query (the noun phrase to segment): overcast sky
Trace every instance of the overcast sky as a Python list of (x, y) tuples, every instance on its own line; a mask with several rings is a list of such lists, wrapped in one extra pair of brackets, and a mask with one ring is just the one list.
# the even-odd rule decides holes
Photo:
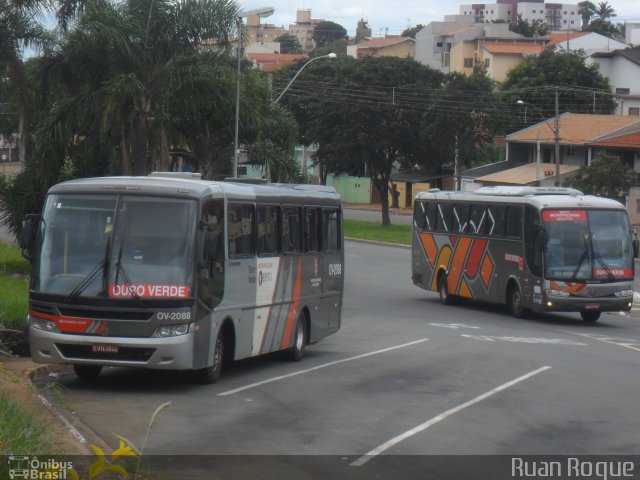
[[(265, 18), (261, 22), (286, 27), (295, 21), (296, 11), (300, 9), (310, 9), (313, 18), (333, 21), (343, 26), (350, 36), (354, 36), (358, 20), (362, 18), (367, 21), (372, 31), (372, 36), (388, 35), (398, 35), (407, 27), (421, 24), (425, 25), (433, 21), (443, 21), (445, 15), (458, 14), (460, 4), (472, 4), (471, 0), (460, 1), (456, 0), (405, 0), (401, 2), (386, 0), (355, 0), (348, 2), (341, 0), (320, 0), (316, 2), (296, 0), (251, 0), (238, 2), (241, 10), (251, 10), (264, 7), (273, 7), (276, 11), (271, 17)], [(614, 9), (617, 15), (613, 20), (620, 23), (633, 20), (640, 21), (640, 0), (609, 0), (608, 2)], [(592, 2), (598, 4), (599, 0)], [(566, 2), (573, 4), (579, 2)]]

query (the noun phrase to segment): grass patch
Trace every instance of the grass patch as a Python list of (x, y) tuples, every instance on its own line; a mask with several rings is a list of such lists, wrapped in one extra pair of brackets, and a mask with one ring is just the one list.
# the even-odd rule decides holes
[(389, 243), (400, 244), (409, 246), (411, 243), (411, 225), (391, 225), (384, 227), (379, 222), (371, 222), (365, 221), (344, 219), (344, 234), (345, 238), (349, 238)]
[(30, 267), (29, 262), (22, 257), (19, 248), (11, 245), (0, 243), (0, 290), (2, 293), (0, 303), (0, 324), (6, 328), (25, 328), (28, 300), (28, 290), (29, 284), (28, 275)]
[(51, 446), (48, 437), (47, 424), (31, 414), (21, 407), (16, 400), (14, 400), (4, 393), (0, 393), (0, 453), (5, 454), (14, 453), (16, 454), (44, 452), (49, 451)]

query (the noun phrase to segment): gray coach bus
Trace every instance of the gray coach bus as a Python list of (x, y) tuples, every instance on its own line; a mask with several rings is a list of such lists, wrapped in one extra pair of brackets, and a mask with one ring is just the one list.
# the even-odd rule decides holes
[(220, 376), (223, 360), (234, 360), (282, 350), (293, 360), (301, 360), (306, 346), (340, 329), (344, 267), (341, 200), (332, 186), (254, 184), (204, 181), (195, 176), (153, 174), (148, 177), (113, 177), (76, 180), (54, 185), (48, 193), (42, 215), (29, 216), (24, 223), (23, 248), (33, 265), (29, 297), (29, 340), (34, 362), (72, 364), (78, 377), (96, 377), (104, 366), (125, 366), (164, 369), (193, 370), (200, 381), (213, 384)]
[(633, 299), (634, 264), (632, 235), (625, 207), (617, 201), (584, 194), (574, 189), (555, 187), (513, 187), (500, 186), (481, 188), (474, 192), (448, 192), (432, 190), (418, 194), (415, 200), (412, 248), (412, 278), (415, 285), (427, 290), (438, 291), (442, 302), (448, 304), (454, 296), (507, 304), (515, 317), (521, 317), (531, 310), (545, 312), (579, 312), (585, 322), (596, 322), (603, 311), (630, 311)]

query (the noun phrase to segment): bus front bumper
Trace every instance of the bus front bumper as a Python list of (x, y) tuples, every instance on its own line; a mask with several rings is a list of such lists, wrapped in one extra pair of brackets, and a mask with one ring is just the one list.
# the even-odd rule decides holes
[(193, 332), (178, 336), (158, 338), (136, 338), (84, 336), (47, 332), (30, 326), (29, 331), (29, 341), (32, 360), (37, 363), (102, 365), (107, 366), (125, 366), (147, 368), (179, 370), (185, 370), (193, 368), (193, 354), (194, 336)]
[(570, 312), (594, 310), (594, 311), (607, 312), (630, 311), (633, 303), (633, 297), (629, 297), (613, 298), (609, 297), (601, 298), (595, 297), (591, 298), (569, 297), (557, 297), (547, 296), (543, 303), (543, 310), (548, 311)]

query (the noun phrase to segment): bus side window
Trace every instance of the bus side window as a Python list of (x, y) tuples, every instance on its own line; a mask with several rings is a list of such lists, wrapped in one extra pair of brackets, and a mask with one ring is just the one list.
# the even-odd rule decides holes
[(300, 246), (301, 242), (300, 230), (300, 212), (298, 208), (294, 207), (283, 207), (281, 218), (282, 224), (281, 228), (282, 236), (282, 248), (284, 253), (299, 253), (301, 250)]
[(468, 220), (469, 204), (455, 204), (453, 207), (453, 227), (452, 231), (459, 233), (468, 233)]
[(305, 252), (318, 252), (321, 248), (320, 241), (321, 243), (321, 228), (320, 224), (321, 220), (320, 209), (315, 207), (305, 207), (304, 236), (304, 244)]
[(426, 202), (426, 213), (425, 217), (426, 225), (426, 230), (431, 231), (435, 230), (437, 210), (437, 204), (434, 202)]
[(501, 237), (504, 235), (505, 211), (505, 206), (501, 205), (490, 205), (487, 210), (487, 218), (485, 222), (485, 234), (489, 236), (497, 237)]
[(340, 250), (339, 214), (339, 210), (335, 209), (324, 209), (323, 230), (323, 238), (324, 250), (328, 252), (336, 252)]
[(486, 216), (487, 215), (485, 206), (482, 205), (472, 204), (469, 211), (469, 225), (468, 232), (475, 234), (484, 234), (484, 227)]
[(522, 239), (522, 219), (523, 217), (522, 206), (507, 206), (506, 210), (505, 225), (505, 236), (512, 238)]
[(452, 213), (452, 208), (451, 203), (441, 202), (437, 204), (437, 217), (436, 230), (440, 232), (448, 232), (452, 231), (452, 219), (451, 221)]
[(278, 217), (279, 209), (275, 206), (259, 206), (256, 208), (257, 230), (257, 251), (258, 255), (277, 255), (279, 251), (278, 241), (280, 236), (278, 230), (279, 226)]
[(414, 207), (414, 224), (416, 228), (421, 231), (426, 230), (427, 221), (426, 220), (426, 209), (427, 203), (423, 201), (416, 201)]
[(544, 237), (542, 232), (542, 228), (538, 211), (530, 205), (525, 205), (525, 212), (524, 231), (525, 253), (528, 267), (533, 275), (542, 276), (542, 257), (543, 241)]
[(254, 229), (253, 225), (254, 213), (253, 205), (240, 204), (234, 205), (230, 204), (228, 208), (228, 245), (230, 257), (243, 257), (250, 256), (255, 254), (254, 239)]

